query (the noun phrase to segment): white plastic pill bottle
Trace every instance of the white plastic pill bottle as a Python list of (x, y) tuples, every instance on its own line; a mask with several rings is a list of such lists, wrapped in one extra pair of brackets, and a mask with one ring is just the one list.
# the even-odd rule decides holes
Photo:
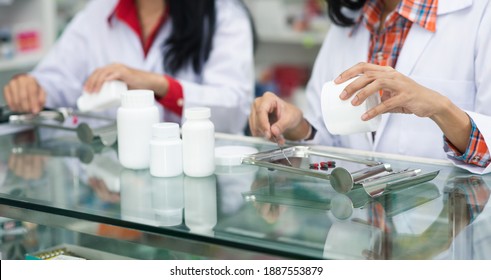
[(150, 142), (152, 134), (152, 125), (159, 122), (159, 113), (154, 101), (154, 93), (150, 90), (130, 90), (122, 93), (121, 106), (117, 112), (118, 151), (118, 155), (120, 163), (123, 167), (131, 169), (144, 169), (149, 167), (150, 159)]
[(212, 175), (215, 169), (214, 148), (215, 144), (214, 127), (213, 123), (210, 121), (211, 111), (209, 108), (203, 107), (197, 107), (193, 108), (185, 109), (185, 121), (182, 127), (183, 155), (183, 171), (187, 176), (196, 177), (204, 177)]
[(152, 176), (159, 177), (174, 177), (182, 174), (182, 142), (180, 138), (179, 124), (168, 122), (154, 124), (152, 130), (152, 139), (150, 142), (150, 172)]

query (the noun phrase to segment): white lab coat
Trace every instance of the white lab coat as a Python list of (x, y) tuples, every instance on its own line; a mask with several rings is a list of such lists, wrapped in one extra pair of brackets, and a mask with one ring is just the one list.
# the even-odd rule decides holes
[[(32, 73), (47, 92), (47, 106), (68, 106), (75, 107), (77, 98), (81, 95), (84, 82), (94, 70), (112, 63), (120, 63), (137, 69), (163, 74), (167, 72), (163, 67), (162, 45), (170, 34), (172, 27), (170, 18), (160, 30), (146, 57), (145, 58), (139, 37), (124, 23), (113, 17), (109, 24), (108, 19), (118, 1), (114, 0), (103, 1), (92, 1), (74, 18), (48, 55), (41, 62)], [(213, 41), (213, 48), (203, 70), (202, 75), (195, 75), (190, 64), (173, 76), (183, 85), (184, 99), (184, 109), (191, 107), (202, 106), (210, 107), (216, 131), (232, 133), (242, 133), (248, 117), (253, 96), (254, 77), (253, 68), (253, 46), (251, 26), (246, 13), (241, 5), (235, 0), (216, 0), (217, 26)], [(164, 109), (164, 121), (181, 122), (181, 118), (173, 113)], [(104, 113), (115, 116), (115, 109)]]
[[(426, 30), (417, 24), (413, 24), (402, 49), (395, 69), (401, 73), (408, 76), (417, 82), (446, 96), (459, 107), (466, 111), (475, 122), (488, 144), (491, 144), (491, 6), (490, 0), (439, 0), (435, 33)], [(443, 159), (448, 157), (443, 148), (443, 134), (436, 124), (428, 118), (420, 118), (414, 115), (398, 114), (384, 114), (374, 141), (370, 133), (344, 136), (336, 136), (329, 134), (323, 123), (320, 102), (320, 95), (323, 83), (334, 79), (343, 71), (361, 61), (367, 61), (370, 35), (366, 28), (362, 25), (349, 37), (352, 28), (331, 27), (318, 56), (306, 91), (310, 109), (306, 114), (306, 119), (318, 130), (314, 142), (330, 145), (390, 153)], [(486, 169), (452, 160), (458, 166), (475, 173), (491, 173), (491, 164)]]

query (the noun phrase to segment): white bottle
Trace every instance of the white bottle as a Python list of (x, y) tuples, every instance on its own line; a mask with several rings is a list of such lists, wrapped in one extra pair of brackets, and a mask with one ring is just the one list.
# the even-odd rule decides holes
[(180, 136), (179, 125), (176, 123), (165, 122), (163, 123), (154, 124), (152, 128), (152, 139), (150, 142), (150, 174), (156, 177), (172, 177), (182, 174), (182, 143)]
[(211, 113), (210, 108), (198, 107), (196, 108), (190, 108), (185, 110), (185, 116), (186, 120), (182, 127), (183, 153), (183, 171), (187, 176), (196, 177), (204, 177), (212, 175), (215, 169), (214, 154), (214, 144), (215, 140), (214, 131), (214, 126), (210, 119)]
[(113, 80), (104, 82), (101, 89), (98, 93), (89, 93), (84, 91), (81, 97), (77, 98), (77, 106), (80, 111), (85, 112), (90, 112), (101, 111), (112, 108), (116, 108), (121, 105), (121, 98), (122, 94), (128, 90), (127, 84), (121, 81), (117, 80)]
[(131, 169), (144, 169), (149, 167), (150, 157), (150, 143), (152, 132), (152, 125), (159, 122), (159, 113), (157, 108), (154, 103), (154, 93), (150, 90), (129, 90), (122, 94), (121, 106), (118, 110), (117, 115), (118, 149), (119, 160), (122, 166)]

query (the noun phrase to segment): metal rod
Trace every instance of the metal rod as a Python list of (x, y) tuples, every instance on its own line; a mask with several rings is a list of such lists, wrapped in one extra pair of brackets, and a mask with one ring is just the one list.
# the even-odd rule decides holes
[(278, 146), (280, 150), (284, 157), (287, 161), (290, 166), (293, 166), (289, 159), (286, 155), (282, 147), (279, 143), (277, 139), (273, 134), (272, 136), (274, 140)]
[(320, 172), (312, 170), (306, 170), (284, 165), (278, 164), (262, 161), (257, 161), (251, 158), (244, 158), (241, 163), (259, 166), (277, 170), (284, 171), (296, 174), (303, 175), (325, 179), (330, 181), (332, 187), (336, 190), (340, 192), (346, 192), (352, 189), (354, 182), (352, 177), (350, 173), (347, 169), (341, 167), (337, 167), (332, 170), (330, 174), (326, 174), (325, 172)]

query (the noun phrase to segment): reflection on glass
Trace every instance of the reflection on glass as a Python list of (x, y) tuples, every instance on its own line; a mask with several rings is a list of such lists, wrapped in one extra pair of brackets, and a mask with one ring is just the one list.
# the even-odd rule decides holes
[(178, 175), (180, 176), (161, 178), (151, 176), (151, 183), (153, 196), (153, 200), (152, 202), (157, 222), (161, 226), (173, 226), (180, 225), (183, 220), (184, 196), (183, 175)]
[(201, 178), (185, 176), (184, 181), (185, 220), (185, 224), (189, 228), (191, 232), (203, 235), (213, 236), (214, 234), (213, 228), (217, 222), (217, 203), (216, 180), (215, 174), (210, 176)]
[(323, 257), (327, 259), (365, 259), (367, 252), (373, 252), (380, 255), (382, 248), (382, 231), (377, 227), (367, 224), (353, 221), (335, 222), (331, 227), (328, 233), (325, 243)]
[(259, 168), (256, 166), (241, 165), (237, 166), (216, 166), (215, 173), (221, 199), (220, 201), (221, 211), (225, 214), (232, 214), (238, 211), (244, 202), (241, 193), (249, 191), (256, 178), (257, 173)]
[(151, 176), (148, 170), (136, 170), (124, 169), (121, 173), (121, 215), (123, 219), (139, 223), (158, 226), (174, 226), (182, 223), (183, 195), (183, 177), (181, 176), (166, 178), (159, 178)]
[(423, 204), (439, 197), (440, 193), (436, 185), (432, 183), (423, 183), (407, 188), (393, 191), (388, 194), (373, 199), (362, 189), (356, 189), (345, 194), (335, 194), (331, 201), (331, 211), (334, 216), (339, 219), (347, 219), (351, 217), (354, 209), (366, 207), (371, 201), (377, 201), (383, 205), (388, 216), (394, 216)]
[(452, 251), (451, 257), (455, 259), (491, 259), (491, 208), (488, 204), (491, 192), (490, 187), (484, 182), (482, 176), (456, 176), (447, 180), (445, 187), (445, 193), (449, 206), (449, 225), (451, 229), (450, 235), (455, 239), (451, 245)]
[(92, 162), (86, 166), (87, 177), (90, 179), (97, 179), (103, 181), (110, 192), (119, 193), (121, 188), (120, 183), (120, 174), (123, 169), (118, 162), (117, 154), (115, 150), (111, 148), (106, 148), (100, 153), (95, 154)]

